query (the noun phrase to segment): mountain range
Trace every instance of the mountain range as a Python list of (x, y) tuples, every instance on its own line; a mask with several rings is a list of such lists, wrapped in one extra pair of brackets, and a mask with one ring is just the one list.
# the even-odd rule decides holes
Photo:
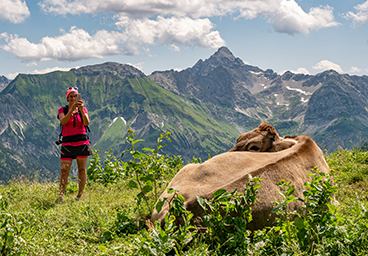
[(132, 129), (138, 138), (145, 139), (139, 146), (155, 148), (158, 134), (170, 130), (172, 142), (165, 142), (167, 146), (161, 149), (161, 154), (182, 155), (187, 162), (194, 156), (204, 159), (228, 150), (234, 145), (238, 136), (256, 127), (263, 121), (274, 125), (281, 136), (287, 135), (306, 134), (310, 136), (323, 148), (334, 151), (338, 146), (349, 147), (368, 135), (368, 78), (338, 73), (332, 70), (313, 75), (296, 74), (289, 72), (280, 75), (269, 69), (265, 70), (246, 64), (240, 59), (235, 57), (228, 48), (222, 47), (206, 60), (199, 60), (193, 67), (180, 71), (156, 71), (147, 76), (139, 70), (129, 65), (110, 62), (73, 69), (67, 72), (58, 71), (41, 75), (20, 74), (12, 81), (0, 77), (0, 85), (5, 87), (0, 93), (0, 180), (6, 181), (12, 177), (40, 175), (44, 177), (56, 177), (59, 173), (59, 148), (55, 145), (60, 129), (56, 114), (59, 107), (67, 104), (65, 97), (66, 87), (77, 85), (88, 110), (91, 121), (91, 144), (103, 154), (110, 149), (118, 156), (127, 146), (125, 140), (128, 129)]

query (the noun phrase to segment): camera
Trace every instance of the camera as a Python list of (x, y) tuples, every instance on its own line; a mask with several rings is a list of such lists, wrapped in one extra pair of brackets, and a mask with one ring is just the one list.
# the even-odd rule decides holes
[(54, 143), (57, 145), (60, 145), (62, 143), (62, 139), (60, 139)]

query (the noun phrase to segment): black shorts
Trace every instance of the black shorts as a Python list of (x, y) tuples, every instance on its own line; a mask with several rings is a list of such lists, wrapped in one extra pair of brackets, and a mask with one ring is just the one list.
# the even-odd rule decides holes
[(85, 158), (93, 154), (93, 153), (92, 149), (90, 145), (82, 145), (80, 146), (62, 146), (61, 149), (61, 160), (72, 160), (78, 158)]

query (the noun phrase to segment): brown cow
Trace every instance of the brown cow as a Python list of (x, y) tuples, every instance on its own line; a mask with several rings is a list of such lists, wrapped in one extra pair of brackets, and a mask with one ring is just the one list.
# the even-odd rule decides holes
[[(304, 184), (307, 176), (315, 166), (319, 167), (321, 172), (327, 173), (329, 169), (321, 150), (312, 139), (307, 136), (295, 136), (288, 139), (292, 142), (290, 147), (281, 151), (275, 152), (264, 152), (265, 148), (275, 150), (277, 144), (280, 144), (281, 140), (273, 127), (262, 123), (260, 127), (246, 134), (241, 135), (235, 148), (240, 149), (252, 150), (255, 142), (254, 138), (258, 137), (267, 147), (262, 144), (256, 144), (260, 152), (236, 151), (232, 149), (228, 152), (215, 156), (201, 164), (189, 164), (183, 167), (176, 175), (167, 187), (179, 189), (179, 193), (184, 196), (186, 209), (194, 213), (195, 216), (202, 217), (203, 211), (196, 200), (196, 196), (200, 196), (204, 198), (210, 199), (213, 193), (220, 189), (225, 189), (230, 192), (237, 188), (239, 192), (243, 190), (249, 174), (253, 176), (260, 176), (263, 180), (257, 196), (259, 200), (252, 209), (253, 221), (246, 226), (251, 230), (259, 229), (273, 224), (275, 215), (270, 215), (273, 207), (272, 201), (280, 201), (281, 197), (277, 192), (279, 189), (276, 184), (282, 180), (291, 181), (291, 185), (295, 186), (295, 195), (301, 197), (303, 196), (297, 193), (304, 188)], [(154, 211), (151, 218), (152, 221), (163, 221), (168, 209), (167, 201), (160, 212)], [(289, 205), (289, 210), (300, 208), (301, 202), (294, 202)], [(169, 194), (165, 191), (160, 198), (171, 198), (172, 194)], [(242, 143), (246, 139), (248, 143)]]

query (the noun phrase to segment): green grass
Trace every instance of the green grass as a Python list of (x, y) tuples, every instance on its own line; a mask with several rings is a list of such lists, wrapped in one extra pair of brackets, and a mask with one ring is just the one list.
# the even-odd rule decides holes
[(64, 203), (55, 203), (58, 192), (58, 184), (54, 183), (40, 184), (41, 183), (20, 180), (7, 186), (0, 186), (0, 193), (10, 204), (8, 210), (17, 220), (22, 222), (20, 226), (25, 227), (20, 236), (25, 240), (18, 245), (20, 250), (27, 255), (27, 251), (32, 255), (106, 255), (131, 254), (132, 240), (135, 237), (123, 237), (114, 239), (110, 242), (106, 241), (104, 234), (107, 230), (111, 229), (115, 220), (118, 211), (124, 208), (129, 209), (134, 201), (133, 196), (135, 193), (124, 188), (124, 182), (108, 187), (96, 184), (87, 187), (82, 200), (77, 202), (73, 200), (76, 195), (77, 187), (75, 183), (69, 183)]
[[(115, 223), (119, 212), (126, 210), (129, 214), (129, 218), (134, 219), (138, 216), (132, 212), (135, 205), (135, 197), (139, 190), (128, 189), (126, 182), (122, 180), (114, 184), (103, 185), (96, 183), (92, 183), (87, 186), (82, 200), (77, 202), (73, 200), (77, 193), (77, 183), (69, 182), (64, 203), (55, 203), (58, 193), (58, 182), (39, 183), (35, 180), (31, 181), (22, 179), (12, 180), (9, 185), (0, 185), (0, 191), (2, 206), (6, 200), (8, 204), (6, 209), (0, 205), (0, 213), (7, 213), (11, 215), (19, 231), (15, 238), (11, 255), (54, 255), (137, 255), (137, 250), (143, 237), (148, 237), (150, 232), (144, 227), (131, 234), (121, 234), (117, 235)], [(330, 168), (335, 171), (335, 178), (338, 189), (335, 195), (340, 204), (338, 213), (343, 224), (339, 228), (336, 246), (342, 246), (341, 250), (347, 255), (368, 255), (367, 231), (362, 235), (359, 230), (368, 230), (368, 214), (364, 213), (368, 206), (368, 153), (355, 149), (353, 150), (341, 150), (325, 156)], [(198, 243), (196, 248), (189, 247), (185, 255), (214, 255), (215, 251), (211, 251), (205, 244)], [(301, 251), (293, 252), (293, 248), (281, 242), (278, 248), (274, 248), (275, 255), (279, 255), (280, 248), (284, 248), (285, 255), (314, 255)], [(328, 245), (320, 244), (319, 252), (328, 250)], [(367, 242), (365, 247), (356, 243), (360, 239)], [(0, 230), (0, 238), (3, 238), (3, 226)], [(254, 255), (263, 255), (258, 251), (254, 250)], [(360, 233), (362, 237), (355, 237)], [(341, 237), (343, 233), (345, 237)], [(256, 249), (258, 245), (254, 245)]]
[(367, 206), (368, 196), (368, 151), (362, 151), (358, 148), (354, 150), (344, 150), (342, 149), (325, 157), (328, 163), (330, 168), (336, 171), (336, 181), (338, 186), (337, 199), (344, 204), (351, 205), (351, 198), (357, 202), (355, 203), (360, 203), (365, 206)]

